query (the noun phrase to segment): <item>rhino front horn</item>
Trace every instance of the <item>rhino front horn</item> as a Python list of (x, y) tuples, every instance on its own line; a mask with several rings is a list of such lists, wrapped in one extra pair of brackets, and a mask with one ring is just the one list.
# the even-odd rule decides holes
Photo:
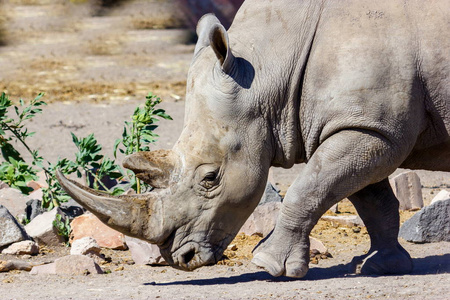
[(159, 209), (158, 198), (156, 194), (149, 193), (137, 195), (132, 195), (112, 196), (108, 194), (91, 189), (65, 177), (59, 169), (56, 173), (58, 180), (66, 192), (76, 201), (99, 218), (104, 223), (114, 229), (127, 235), (139, 238), (143, 238), (153, 242), (159, 242), (154, 240), (153, 235), (159, 231), (160, 224), (155, 224), (159, 219), (159, 213), (154, 211)]

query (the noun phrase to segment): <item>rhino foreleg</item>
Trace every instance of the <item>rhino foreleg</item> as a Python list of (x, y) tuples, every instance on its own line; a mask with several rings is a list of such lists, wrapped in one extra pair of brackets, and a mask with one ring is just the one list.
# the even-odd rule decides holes
[(355, 257), (352, 262), (351, 267), (352, 272), (364, 274), (403, 274), (411, 272), (413, 267), (411, 258), (407, 251), (398, 243), (399, 221), (399, 212), (398, 214), (399, 203), (394, 194), (387, 178), (382, 181), (368, 186), (353, 195), (348, 197), (355, 207), (366, 226), (371, 240), (371, 245), (370, 249), (366, 255)]
[[(342, 199), (359, 191), (369, 185), (381, 181), (394, 171), (404, 157), (407, 149), (398, 149), (384, 136), (375, 132), (358, 129), (341, 131), (331, 136), (322, 143), (314, 153), (299, 176), (289, 189), (283, 202), (283, 206), (272, 234), (255, 248), (253, 262), (257, 265), (264, 268), (274, 276), (303, 277), (308, 270), (309, 256), (309, 234), (316, 223), (326, 210)], [(373, 220), (373, 229), (379, 224), (380, 219)], [(379, 245), (384, 238), (382, 233), (378, 239)], [(391, 211), (396, 208), (392, 207), (386, 210)], [(375, 228), (373, 232), (379, 233)], [(395, 231), (399, 230), (397, 225)]]

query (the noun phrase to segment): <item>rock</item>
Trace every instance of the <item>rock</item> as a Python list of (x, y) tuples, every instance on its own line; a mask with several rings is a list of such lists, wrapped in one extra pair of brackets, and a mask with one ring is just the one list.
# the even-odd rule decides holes
[(259, 205), (264, 205), (265, 203), (274, 202), (282, 202), (282, 198), (276, 188), (269, 182), (268, 181), (264, 193), (260, 201)]
[(121, 233), (109, 227), (104, 224), (94, 215), (90, 213), (87, 213), (77, 217), (71, 222), (72, 231), (70, 235), (70, 242), (71, 244), (76, 240), (86, 237), (91, 237), (95, 239), (100, 247), (102, 247), (119, 250), (123, 250), (127, 249), (125, 241), (125, 236)]
[(398, 236), (410, 242), (419, 243), (446, 241), (450, 241), (450, 199), (438, 201), (422, 209), (405, 222), (401, 227)]
[(52, 263), (37, 266), (33, 266), (30, 272), (31, 275), (35, 275), (52, 274), (56, 274), (56, 265), (54, 262)]
[(271, 232), (275, 225), (281, 205), (281, 202), (269, 202), (258, 206), (255, 210), (250, 216), (242, 227), (239, 232), (243, 232), (247, 235), (252, 235), (256, 234), (258, 235), (267, 236)]
[(68, 216), (70, 220), (72, 220), (77, 217), (83, 215), (86, 211), (83, 207), (74, 200), (73, 199), (69, 199), (67, 202), (61, 203), (60, 207), (63, 212)]
[(399, 210), (416, 210), (420, 209), (424, 206), (423, 202), (421, 184), (419, 176), (415, 172), (411, 171), (407, 171), (396, 176), (389, 181), (391, 185), (394, 193), (399, 201)]
[(32, 220), (39, 215), (45, 212), (45, 209), (42, 208), (42, 203), (40, 200), (34, 199), (33, 200), (29, 200), (26, 204), (27, 204), (25, 211), (26, 218), (30, 221)]
[(5, 183), (2, 181), (0, 181), (0, 189), (9, 188), (9, 185)]
[(29, 194), (28, 197), (29, 199), (38, 200), (42, 201), (43, 197), (43, 191), (42, 189), (38, 189), (34, 191)]
[(450, 192), (449, 192), (445, 190), (441, 190), (432, 200), (430, 204), (430, 205), (438, 201), (441, 201), (450, 199)]
[(158, 245), (151, 244), (142, 240), (126, 236), (125, 235), (125, 240), (128, 247), (130, 251), (134, 262), (139, 265), (167, 265), (167, 263), (161, 255)]
[(33, 267), (30, 274), (34, 275), (51, 274), (81, 275), (96, 274), (103, 274), (102, 270), (96, 262), (91, 258), (87, 256), (81, 255), (69, 255), (56, 259), (54, 263), (38, 266)]
[(73, 255), (82, 255), (95, 254), (99, 255), (101, 250), (100, 246), (99, 246), (94, 238), (90, 237), (85, 237), (74, 241), (71, 246), (70, 254)]
[(5, 206), (0, 205), (0, 248), (18, 242), (28, 239), (28, 235), (27, 235), (25, 230), (22, 225), (18, 223), (18, 222), (14, 217), (8, 210)]
[(347, 216), (331, 216), (325, 215), (320, 218), (323, 220), (328, 221), (333, 223), (350, 227), (357, 226), (365, 226), (362, 220), (359, 216), (355, 215)]
[(34, 255), (39, 253), (39, 249), (38, 244), (32, 241), (28, 240), (27, 241), (23, 241), (15, 243), (11, 245), (7, 248), (5, 249), (1, 252), (2, 254), (19, 255)]
[(33, 266), (29, 263), (24, 261), (18, 260), (11, 260), (7, 261), (0, 261), (0, 272), (6, 272), (14, 270), (22, 270), (29, 271), (31, 270)]
[(65, 241), (63, 236), (59, 235), (57, 228), (53, 225), (53, 221), (55, 221), (57, 213), (58, 214), (64, 217), (62, 219), (66, 218), (64, 214), (60, 208), (54, 208), (53, 210), (44, 213), (36, 217), (28, 224), (25, 227), (26, 232), (36, 241), (40, 244), (56, 246), (59, 245)]
[(317, 250), (320, 254), (328, 253), (328, 250), (321, 241), (315, 238), (310, 236), (309, 238), (310, 240), (310, 251)]
[(74, 241), (71, 246), (70, 254), (73, 255), (85, 255), (91, 258), (93, 258), (96, 263), (99, 263), (105, 260), (104, 256), (100, 253), (101, 249), (94, 238), (90, 237), (85, 237)]
[(339, 209), (338, 204), (337, 202), (336, 204), (332, 206), (329, 210), (330, 211), (334, 213), (339, 213)]
[(23, 215), (26, 207), (26, 202), (30, 200), (27, 196), (23, 195), (19, 190), (12, 188), (4, 188), (0, 190), (0, 205), (5, 206), (14, 217), (19, 217), (21, 220)]

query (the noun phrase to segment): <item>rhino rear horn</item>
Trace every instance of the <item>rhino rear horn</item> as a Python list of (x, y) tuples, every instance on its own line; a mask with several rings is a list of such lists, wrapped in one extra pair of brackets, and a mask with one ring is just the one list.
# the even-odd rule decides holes
[(133, 171), (137, 177), (155, 188), (167, 188), (169, 185), (171, 175), (175, 167), (176, 157), (172, 150), (158, 150), (154, 151), (143, 151), (127, 156), (123, 162), (124, 167)]

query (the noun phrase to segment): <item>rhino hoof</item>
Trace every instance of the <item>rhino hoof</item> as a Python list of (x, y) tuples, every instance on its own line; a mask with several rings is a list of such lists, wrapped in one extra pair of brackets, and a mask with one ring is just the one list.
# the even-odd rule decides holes
[(352, 266), (352, 271), (357, 274), (366, 275), (373, 275), (396, 274), (406, 274), (410, 273), (413, 269), (413, 265), (412, 260), (408, 253), (403, 249), (396, 249), (394, 253), (391, 251), (374, 251), (367, 255), (354, 258), (351, 264)]
[(252, 260), (252, 263), (259, 267), (264, 269), (265, 270), (270, 274), (275, 277), (278, 277), (284, 274), (284, 269), (281, 265), (276, 262), (274, 258), (270, 255), (262, 252), (258, 252), (260, 253), (255, 254)]
[(308, 271), (308, 265), (298, 260), (287, 260), (286, 265), (286, 269), (282, 266), (269, 254), (262, 252), (256, 253), (252, 261), (252, 263), (266, 270), (270, 274), (275, 277), (278, 277), (283, 275), (288, 277), (295, 278), (301, 278), (305, 276)]

